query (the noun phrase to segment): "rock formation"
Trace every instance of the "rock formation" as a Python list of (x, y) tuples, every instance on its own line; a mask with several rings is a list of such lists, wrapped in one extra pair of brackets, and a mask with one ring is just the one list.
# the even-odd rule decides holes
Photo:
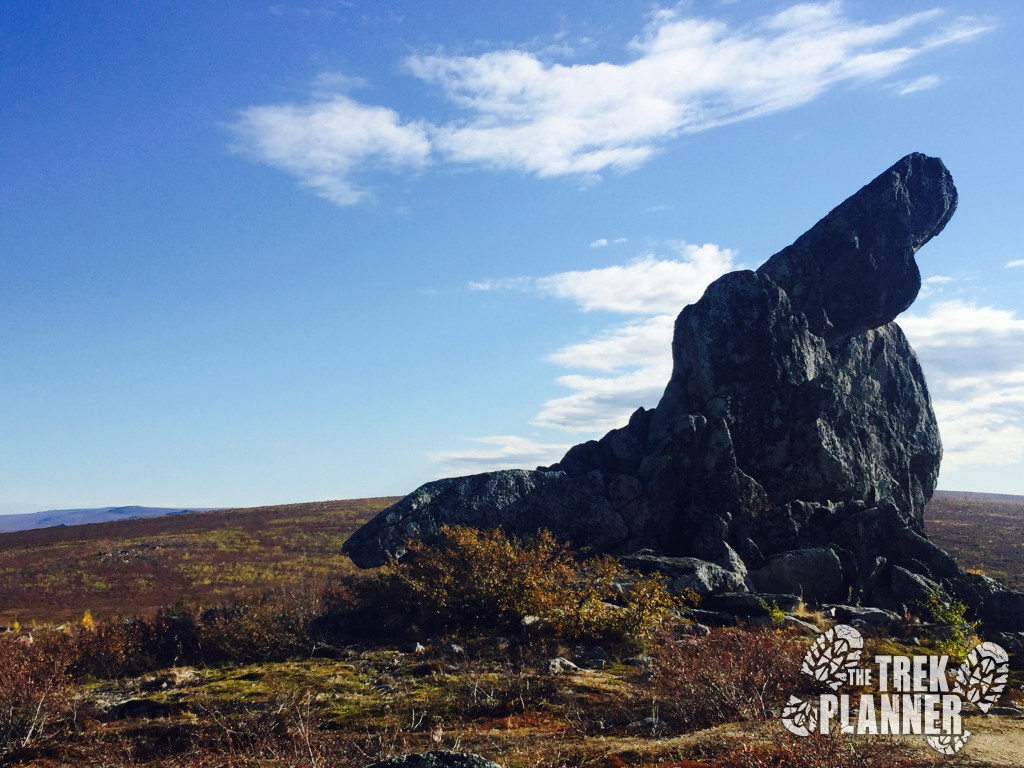
[[(637, 409), (626, 426), (571, 449), (558, 464), (533, 471), (511, 470), (430, 482), (375, 517), (346, 542), (344, 549), (360, 567), (372, 567), (401, 554), (410, 538), (430, 539), (445, 523), (504, 528), (521, 536), (546, 527), (560, 537), (599, 551), (663, 559), (666, 571), (694, 573), (695, 583), (724, 585), (720, 591), (735, 591), (737, 584), (759, 592), (801, 593), (817, 602), (849, 602), (895, 609), (907, 603), (906, 588), (912, 583), (920, 589), (942, 586), (986, 618), (1017, 612), (1024, 619), (1024, 596), (1006, 592), (986, 578), (964, 573), (923, 535), (923, 510), (935, 487), (942, 452), (938, 429), (919, 362), (894, 318), (915, 300), (921, 284), (914, 253), (943, 229), (955, 210), (958, 196), (949, 173), (939, 159), (915, 153), (900, 160), (755, 271), (729, 272), (711, 284), (698, 302), (683, 309), (676, 321), (672, 346), (673, 374), (656, 409)], [(719, 567), (711, 580), (702, 562)]]

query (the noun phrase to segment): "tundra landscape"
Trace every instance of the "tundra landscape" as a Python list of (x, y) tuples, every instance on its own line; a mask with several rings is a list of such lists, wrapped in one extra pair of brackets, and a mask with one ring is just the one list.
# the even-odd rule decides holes
[(635, 411), (626, 426), (573, 448), (554, 466), (436, 480), (403, 497), (190, 513), (0, 534), (0, 597), (7, 626), (0, 640), (0, 760), (15, 765), (222, 765), (488, 768), (492, 766), (788, 767), (833, 766), (1015, 765), (1024, 737), (1020, 668), (1024, 649), (1024, 600), (1019, 533), (1024, 525), (1024, 498), (935, 492), (942, 447), (922, 371), (894, 317), (912, 303), (921, 285), (913, 254), (943, 228), (957, 207), (957, 192), (942, 161), (916, 153), (898, 161), (757, 270), (726, 273), (680, 314), (673, 343), (674, 371), (657, 409)]
[(1024, 261), (1017, 224), (1024, 199), (1020, 36), (1024, 6), (997, 0), (879, 3), (850, 0), (522, 0), (510, 3), (320, 0), (255, 3), (5, 0), (0, 30), (0, 768), (1022, 768), (1024, 758)]
[[(365, 520), (395, 499), (368, 499), (210, 512), (0, 534), (1, 654), (0, 764), (16, 766), (361, 766), (398, 755), (439, 750), (480, 753), (504, 766), (724, 767), (729, 766), (922, 766), (950, 764), (918, 737), (791, 736), (777, 717), (787, 696), (809, 687), (797, 669), (815, 631), (765, 610), (728, 626), (701, 629), (699, 601), (689, 601), (626, 632), (595, 620), (544, 626), (523, 624), (529, 601), (503, 615), (467, 620), (481, 599), (449, 583), (447, 594), (387, 579), (402, 572), (359, 574), (339, 552), (340, 543)], [(1023, 578), (1024, 498), (938, 491), (925, 511), (929, 536), (962, 564), (1017, 586)], [(965, 719), (972, 736), (955, 765), (1015, 767), (1024, 737), (1022, 675), (1014, 670), (999, 715), (972, 714)], [(923, 606), (867, 634), (868, 653), (935, 654), (946, 637)], [(472, 578), (504, 577), (506, 591), (543, 603), (542, 588), (563, 589), (535, 572), (498, 573), (477, 558)], [(820, 630), (833, 623), (819, 610), (799, 608), (794, 615)], [(487, 554), (481, 542), (463, 541), (458, 556)], [(378, 604), (385, 592), (396, 602), (390, 611)], [(994, 519), (1008, 535), (992, 537)]]

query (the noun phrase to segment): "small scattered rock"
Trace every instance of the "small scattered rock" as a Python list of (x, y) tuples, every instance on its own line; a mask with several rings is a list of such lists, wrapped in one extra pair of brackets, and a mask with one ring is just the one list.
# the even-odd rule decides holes
[(796, 610), (800, 603), (800, 599), (797, 595), (787, 594), (762, 594), (728, 593), (709, 597), (705, 602), (709, 607), (742, 616), (768, 615), (771, 607), (776, 607), (786, 612)]
[(667, 726), (665, 722), (655, 717), (647, 717), (642, 720), (631, 723), (627, 726), (630, 730), (636, 730), (654, 733), (664, 730)]
[(726, 569), (719, 565), (693, 557), (667, 557), (659, 556), (645, 550), (631, 555), (619, 558), (621, 563), (631, 569), (646, 575), (655, 572), (661, 573), (666, 578), (666, 585), (670, 592), (678, 594), (691, 590), (701, 596), (731, 592), (742, 592), (747, 590), (742, 574)]
[(500, 768), (499, 765), (476, 754), (441, 751), (430, 751), (432, 752), (405, 755), (378, 762), (363, 767), (365, 768)]
[(608, 663), (606, 650), (600, 646), (588, 646), (575, 649), (574, 655), (578, 664), (583, 668), (592, 669), (603, 669)]
[(992, 715), (1011, 717), (1015, 719), (1024, 719), (1024, 711), (1017, 707), (1011, 706), (994, 706), (989, 709), (987, 714)]
[(843, 605), (825, 606), (833, 610), (835, 619), (840, 622), (851, 624), (858, 622), (867, 627), (874, 628), (885, 626), (899, 620), (899, 615), (891, 611), (879, 608)]
[(334, 660), (344, 658), (345, 654), (342, 650), (332, 645), (326, 644), (318, 644), (310, 654), (311, 658), (334, 659)]
[(715, 611), (691, 608), (684, 612), (684, 616), (709, 627), (722, 627), (735, 626), (737, 623), (736, 615), (727, 611)]
[(556, 675), (580, 671), (579, 666), (568, 660), (563, 657), (556, 657), (546, 661), (545, 668), (548, 675)]
[(636, 668), (645, 672), (649, 671), (653, 668), (654, 660), (652, 656), (648, 655), (638, 655), (625, 660), (625, 664)]
[(710, 634), (711, 629), (707, 626), (698, 622), (682, 623), (676, 627), (676, 634), (680, 636), (705, 636)]
[(783, 625), (798, 630), (804, 634), (810, 636), (820, 635), (821, 631), (817, 626), (798, 617), (791, 615), (787, 615), (783, 621)]

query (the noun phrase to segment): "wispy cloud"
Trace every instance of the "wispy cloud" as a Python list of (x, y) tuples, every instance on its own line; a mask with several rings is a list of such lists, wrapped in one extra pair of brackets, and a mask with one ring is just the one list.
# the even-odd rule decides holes
[(1011, 311), (960, 300), (935, 302), (926, 314), (905, 314), (899, 321), (922, 361), (939, 423), (944, 445), (943, 467), (958, 467), (979, 464), (1008, 464), (1024, 459), (1024, 320)]
[(484, 447), (460, 450), (431, 452), (428, 457), (439, 464), (439, 477), (465, 475), (510, 468), (532, 468), (557, 462), (571, 446), (567, 444), (539, 443), (533, 440), (517, 436), (491, 436), (480, 438), (473, 438), (472, 442)]
[(896, 88), (898, 95), (907, 95), (922, 91), (935, 89), (941, 85), (942, 79), (935, 75), (927, 75), (909, 82), (897, 84)]
[(920, 300), (937, 294), (942, 292), (944, 286), (950, 283), (956, 282), (956, 278), (950, 276), (940, 275), (936, 275), (927, 278), (922, 281), (922, 286), (918, 298)]
[[(940, 11), (917, 13), (876, 25), (846, 17), (841, 2), (803, 3), (736, 29), (716, 19), (686, 16), (679, 9), (654, 11), (642, 32), (631, 42), (626, 63), (601, 62), (569, 65), (544, 60), (544, 54), (514, 49), (495, 50), (478, 56), (414, 55), (405, 60), (405, 70), (426, 84), (437, 87), (457, 113), (446, 123), (404, 119), (391, 109), (360, 104), (344, 96), (318, 93), (310, 103), (261, 106), (245, 110), (232, 127), (239, 146), (255, 159), (285, 170), (338, 205), (353, 204), (368, 197), (357, 178), (367, 167), (420, 168), (430, 160), (526, 172), (542, 177), (569, 175), (594, 177), (607, 170), (629, 171), (646, 162), (674, 137), (805, 105), (840, 83), (884, 80), (926, 51), (975, 38), (991, 27), (967, 16), (943, 23)], [(939, 85), (928, 76), (902, 86), (901, 94)]]
[(598, 310), (645, 315), (668, 313), (674, 316), (683, 306), (696, 300), (711, 281), (732, 268), (735, 253), (710, 243), (699, 246), (682, 242), (668, 243), (676, 255), (667, 257), (650, 254), (632, 260), (626, 264), (588, 270), (570, 271), (543, 277), (521, 277), (490, 279), (469, 282), (470, 289), (479, 291), (500, 290), (528, 291), (574, 301), (583, 312)]
[(674, 320), (681, 308), (697, 300), (711, 281), (734, 268), (734, 252), (712, 244), (696, 245), (677, 242), (669, 244), (671, 256), (648, 254), (622, 265), (559, 273), (544, 277), (521, 277), (481, 281), (469, 285), (474, 290), (519, 290), (570, 300), (583, 312), (604, 311), (636, 316), (628, 322), (609, 326), (589, 339), (553, 351), (546, 359), (570, 371), (555, 380), (571, 393), (548, 401), (530, 423), (539, 427), (596, 435), (623, 424), (637, 406), (655, 406), (671, 373), (671, 343)]
[(1024, 259), (1020, 259), (1018, 260), (1014, 260), (1006, 263), (1005, 267), (1009, 268), (1024, 267)]
[(595, 248), (604, 247), (608, 245), (608, 240), (605, 238), (600, 238), (590, 243), (590, 248)]

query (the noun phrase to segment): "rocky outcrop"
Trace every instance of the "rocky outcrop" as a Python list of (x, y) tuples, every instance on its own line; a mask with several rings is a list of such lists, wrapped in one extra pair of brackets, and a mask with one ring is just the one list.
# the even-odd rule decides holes
[(355, 533), (344, 545), (344, 550), (359, 567), (374, 567), (383, 564), (389, 556), (400, 557), (405, 553), (405, 544), (411, 539), (430, 539), (445, 525), (465, 524), (484, 529), (501, 527), (511, 534), (526, 535), (547, 528), (575, 541), (582, 539), (569, 533), (588, 531), (586, 541), (596, 549), (610, 551), (628, 537), (628, 529), (614, 502), (598, 484), (578, 481), (561, 472), (509, 470), (437, 481), (426, 484), (385, 510)]
[(648, 550), (620, 557), (620, 561), (628, 568), (644, 575), (659, 573), (664, 576), (668, 590), (676, 594), (684, 594), (690, 590), (701, 597), (726, 593), (744, 592), (748, 590), (747, 582), (741, 574), (734, 570), (728, 570), (720, 566), (697, 558), (687, 557), (676, 558), (656, 555)]
[(847, 591), (843, 582), (843, 571), (840, 559), (831, 547), (820, 547), (787, 552), (772, 556), (764, 566), (748, 574), (757, 592), (795, 594), (802, 596), (806, 602), (817, 605), (846, 598)]
[(389, 556), (400, 556), (408, 538), (431, 538), (444, 523), (503, 528), (520, 535), (545, 527), (560, 537), (597, 550), (623, 555), (650, 548), (656, 556), (700, 560), (730, 574), (726, 581), (765, 590), (799, 592), (814, 600), (897, 607), (900, 585), (938, 584), (982, 613), (1019, 605), (986, 579), (965, 574), (924, 536), (922, 512), (935, 487), (942, 452), (938, 429), (919, 362), (894, 318), (912, 303), (922, 284), (914, 254), (946, 225), (955, 210), (958, 196), (949, 173), (940, 160), (915, 153), (897, 162), (755, 271), (733, 271), (712, 283), (698, 302), (683, 309), (676, 320), (672, 345), (673, 371), (657, 409), (638, 409), (624, 427), (572, 448), (557, 465), (532, 471), (513, 470), (428, 483), (365, 525), (344, 546), (359, 566), (379, 565)]

